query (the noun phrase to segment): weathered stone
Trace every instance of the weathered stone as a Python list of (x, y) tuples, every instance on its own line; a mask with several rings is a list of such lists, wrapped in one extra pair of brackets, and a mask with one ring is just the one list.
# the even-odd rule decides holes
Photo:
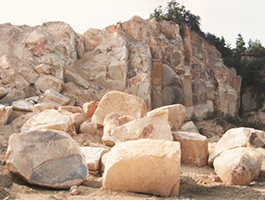
[(193, 122), (194, 121), (191, 121), (184, 123), (181, 130), (187, 132), (198, 133), (199, 134), (200, 133), (196, 126)]
[[(98, 99), (96, 98), (95, 98), (87, 92), (89, 91), (84, 89), (84, 88), (79, 87), (77, 84), (70, 82), (69, 82), (65, 84), (64, 92), (62, 94), (67, 97), (71, 99), (71, 101), (75, 104), (73, 105), (81, 106), (85, 103), (91, 101), (92, 97), (94, 99)], [(97, 93), (99, 92), (95, 90), (94, 92)]]
[(170, 105), (157, 108), (147, 113), (147, 116), (150, 116), (157, 112), (160, 112), (162, 110), (168, 110), (169, 114), (168, 119), (172, 126), (172, 130), (181, 130), (182, 125), (183, 125), (186, 113), (186, 110), (184, 106), (180, 104), (176, 104), (174, 105)]
[(207, 104), (197, 104), (199, 105), (195, 105), (193, 108), (193, 113), (194, 117), (198, 120), (202, 120), (206, 117), (209, 112), (209, 110)]
[(164, 197), (173, 196), (178, 196), (179, 192), (180, 170), (180, 156), (181, 158), (180, 144), (177, 142), (158, 140), (143, 139), (141, 140), (124, 142), (119, 144), (112, 148), (109, 154), (108, 154), (103, 177), (103, 188), (118, 191), (122, 190), (159, 195)]
[(95, 123), (87, 121), (84, 121), (84, 122), (80, 124), (79, 132), (80, 131), (82, 133), (84, 133), (92, 135), (96, 135), (97, 133), (97, 125)]
[(52, 105), (47, 103), (37, 103), (39, 104), (35, 104), (33, 107), (32, 111), (35, 113), (41, 112), (47, 109), (54, 109), (56, 108)]
[(105, 148), (95, 147), (80, 147), (82, 152), (85, 156), (86, 158), (86, 162), (89, 170), (94, 171), (98, 171), (99, 169), (100, 161), (102, 156), (109, 151), (109, 150)]
[(144, 100), (140, 98), (133, 95), (128, 94), (117, 91), (112, 91), (114, 92), (108, 92), (101, 100), (92, 118), (92, 122), (97, 123), (95, 124), (103, 125), (104, 119), (108, 114), (113, 112), (117, 112), (122, 114), (131, 116), (135, 118), (139, 118), (145, 116), (146, 116), (146, 106)]
[(76, 133), (75, 127), (73, 122), (70, 116), (61, 114), (61, 113), (56, 110), (52, 109), (48, 109), (35, 115), (28, 120), (26, 122), (21, 128), (21, 132), (27, 132), (34, 131), (42, 129), (47, 129), (63, 131), (68, 133), (71, 135), (75, 135)]
[(33, 69), (39, 74), (45, 74), (47, 75), (52, 74), (53, 68), (51, 65), (42, 63), (41, 64), (34, 66)]
[(216, 173), (225, 184), (232, 185), (249, 185), (250, 182), (257, 179), (259, 175), (261, 168), (263, 158), (262, 154), (250, 148), (242, 147), (237, 148), (223, 151), (219, 156), (214, 159), (213, 165)]
[(7, 95), (3, 97), (0, 101), (3, 104), (7, 104), (11, 105), (13, 101), (20, 99), (24, 99), (26, 96), (24, 91), (16, 89), (12, 89)]
[(12, 68), (6, 70), (2, 70), (0, 74), (2, 81), (5, 85), (7, 85), (12, 88), (15, 88), (19, 90), (26, 91), (30, 87), (30, 83), (21, 75)]
[(219, 108), (223, 113), (228, 114), (233, 116), (235, 115), (237, 110), (237, 106), (238, 94), (236, 90), (230, 86), (225, 84), (220, 84), (218, 85), (219, 99)]
[(210, 155), (208, 160), (208, 164), (211, 165), (216, 157), (217, 157), (223, 152), (226, 150), (232, 149), (240, 147), (244, 147), (251, 146), (257, 148), (265, 145), (265, 132), (253, 129), (254, 128), (246, 128), (243, 127), (239, 128), (234, 128), (227, 131), (221, 138), (218, 142), (214, 150)]
[(21, 66), (18, 69), (18, 73), (22, 75), (26, 81), (27, 80), (30, 84), (34, 84), (37, 80), (39, 78), (39, 74), (37, 74), (31, 67), (27, 67)]
[(113, 80), (118, 80), (123, 79), (125, 82), (125, 78), (127, 73), (127, 65), (123, 59), (122, 61), (118, 61), (112, 62), (108, 65), (107, 73), (107, 77)]
[(75, 114), (75, 113), (79, 113), (84, 114), (83, 110), (82, 109), (82, 108), (75, 106), (71, 106), (67, 105), (69, 106), (60, 106), (58, 109), (58, 111), (62, 112), (65, 111)]
[(35, 82), (35, 86), (40, 90), (43, 92), (44, 92), (49, 89), (52, 89), (56, 91), (57, 92), (61, 92), (64, 86), (64, 82), (61, 80), (53, 76), (49, 75), (45, 75), (41, 74), (37, 81)]
[(43, 96), (48, 99), (57, 103), (58, 104), (63, 106), (64, 105), (68, 105), (70, 103), (71, 99), (59, 93), (52, 89), (47, 89), (44, 94)]
[(161, 110), (161, 111), (153, 113), (153, 115), (134, 120), (124, 124), (124, 125), (116, 127), (110, 132), (109, 136), (105, 136), (105, 134), (102, 138), (102, 141), (107, 145), (112, 146), (115, 144), (130, 140), (145, 139), (154, 139), (169, 140), (173, 140), (173, 138), (168, 120), (168, 110)]
[(90, 85), (90, 83), (84, 79), (78, 74), (73, 71), (70, 71), (68, 68), (65, 72), (65, 76), (66, 82), (73, 82), (84, 88), (84, 89), (88, 89)]
[(1, 98), (7, 94), (8, 92), (4, 87), (0, 87), (0, 98)]
[(0, 57), (0, 65), (1, 69), (9, 69), (13, 67), (15, 67), (13, 66), (17, 64), (16, 63), (14, 59), (9, 56), (9, 55), (6, 54)]
[(45, 35), (36, 31), (31, 32), (25, 41), (25, 43), (31, 52), (36, 56), (41, 56), (46, 53), (54, 51), (54, 48), (51, 46), (47, 44), (47, 40)]
[(75, 113), (70, 116), (74, 124), (75, 128), (75, 129), (78, 133), (80, 127), (80, 123), (81, 124), (86, 120), (84, 114), (80, 113)]
[[(105, 117), (103, 125), (104, 127), (103, 138), (110, 137), (111, 137), (111, 131), (115, 128), (124, 124), (130, 121), (134, 120), (136, 119), (127, 115), (123, 115), (119, 113), (114, 112), (109, 114)], [(114, 145), (111, 141), (110, 145), (106, 140), (104, 143), (109, 146), (113, 146)]]
[(15, 101), (12, 102), (13, 109), (16, 110), (25, 111), (32, 112), (33, 110), (33, 108), (34, 104), (26, 100), (22, 99)]
[(5, 125), (7, 122), (13, 110), (13, 106), (7, 106), (0, 104), (0, 126)]
[(86, 113), (86, 117), (89, 118), (91, 118), (93, 115), (98, 105), (98, 102), (94, 101), (89, 102), (85, 103), (84, 103), (82, 107), (83, 111)]
[(54, 188), (70, 188), (71, 186), (80, 184), (88, 177), (88, 171), (84, 156), (75, 141), (66, 133), (61, 131), (47, 130), (36, 130), (28, 133), (12, 134), (10, 138), (7, 153), (7, 159), (6, 163), (8, 170), (21, 176), (29, 182), (29, 183)]
[(181, 163), (186, 164), (191, 164), (201, 166), (206, 166), (209, 152), (208, 154), (208, 142), (206, 137), (201, 135), (197, 133), (180, 131), (175, 131), (177, 132), (173, 132), (173, 136), (174, 140), (180, 142), (182, 155), (181, 156)]

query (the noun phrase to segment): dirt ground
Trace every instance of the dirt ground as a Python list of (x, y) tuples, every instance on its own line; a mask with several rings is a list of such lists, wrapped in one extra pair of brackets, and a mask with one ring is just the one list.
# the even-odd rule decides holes
[(212, 168), (208, 166), (204, 167), (199, 167), (188, 165), (181, 165), (181, 176), (180, 193), (179, 197), (164, 198), (152, 195), (123, 191), (116, 192), (102, 189), (102, 178), (100, 177), (91, 176), (81, 185), (76, 188), (81, 192), (77, 195), (71, 195), (69, 190), (58, 190), (31, 185), (16, 175), (9, 173), (5, 165), (5, 156), (0, 153), (0, 159), (1, 163), (0, 168), (0, 199), (11, 200), (15, 199), (22, 200), (84, 200), (82, 199), (100, 200), (113, 199), (122, 200), (126, 199), (131, 200), (137, 199), (142, 200), (169, 199), (206, 200), (221, 200), (226, 199), (240, 200), (244, 199), (263, 200), (265, 199), (265, 161), (258, 180), (258, 181), (253, 182), (248, 186), (229, 186), (222, 183)]

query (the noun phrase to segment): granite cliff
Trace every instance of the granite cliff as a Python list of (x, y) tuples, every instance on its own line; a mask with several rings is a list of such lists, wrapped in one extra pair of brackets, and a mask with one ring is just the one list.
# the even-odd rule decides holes
[(182, 37), (180, 33), (179, 26), (172, 22), (151, 19), (145, 20), (135, 16), (128, 21), (107, 27), (102, 30), (96, 29), (88, 29), (84, 34), (78, 34), (67, 24), (63, 22), (50, 22), (34, 27), (5, 24), (0, 25), (0, 78), (1, 94), (0, 103), (11, 105), (13, 101), (41, 95), (48, 89), (52, 89), (70, 98), (72, 105), (82, 106), (86, 102), (93, 100), (100, 100), (108, 91), (115, 90), (126, 92), (144, 98), (148, 109), (155, 108), (165, 105), (180, 103), (186, 106), (187, 112), (187, 117), (195, 116), (201, 118), (205, 117), (207, 113), (216, 110), (220, 110), (226, 114), (234, 115), (238, 112), (241, 82), (241, 77), (237, 75), (235, 70), (224, 65), (221, 55), (214, 46), (210, 45), (197, 34), (186, 28)]

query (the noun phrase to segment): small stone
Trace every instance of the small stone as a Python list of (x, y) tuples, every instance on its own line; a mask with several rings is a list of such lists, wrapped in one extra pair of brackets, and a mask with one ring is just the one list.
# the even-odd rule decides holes
[(78, 188), (78, 186), (72, 186), (69, 191), (70, 195), (77, 195), (81, 193), (81, 192)]

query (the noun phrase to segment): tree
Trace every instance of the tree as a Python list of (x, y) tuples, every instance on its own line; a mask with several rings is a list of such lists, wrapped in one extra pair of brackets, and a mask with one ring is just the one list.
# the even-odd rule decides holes
[(244, 54), (247, 49), (245, 46), (245, 42), (244, 39), (241, 34), (238, 34), (238, 38), (236, 40), (236, 46), (235, 53), (239, 56), (240, 56), (241, 58), (242, 54)]
[(165, 13), (163, 13), (162, 8), (162, 6), (158, 6), (160, 7), (154, 9), (154, 14), (153, 12), (150, 16), (150, 18), (155, 18), (158, 20), (162, 20), (173, 21), (177, 23), (181, 27), (184, 25), (186, 25), (192, 30), (199, 32), (201, 32), (200, 25), (201, 18), (198, 16), (191, 13), (191, 11), (187, 10), (186, 9), (184, 5), (180, 5), (179, 3), (174, 0), (170, 0), (172, 1), (168, 2)]
[(255, 39), (257, 40), (253, 41), (250, 39), (248, 43), (248, 45), (247, 52), (248, 50), (248, 55), (251, 55), (257, 57), (265, 56), (265, 49), (262, 45), (260, 41), (261, 40)]

